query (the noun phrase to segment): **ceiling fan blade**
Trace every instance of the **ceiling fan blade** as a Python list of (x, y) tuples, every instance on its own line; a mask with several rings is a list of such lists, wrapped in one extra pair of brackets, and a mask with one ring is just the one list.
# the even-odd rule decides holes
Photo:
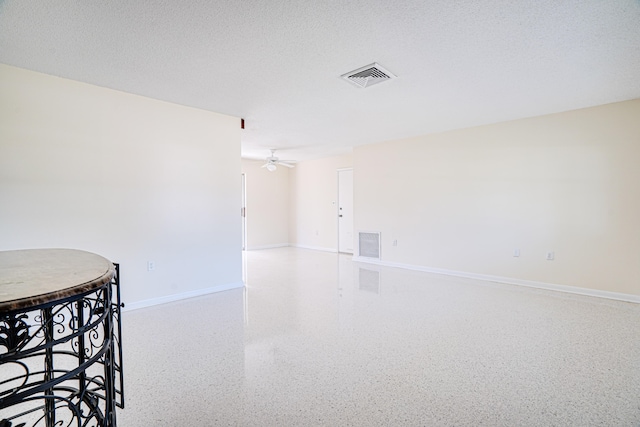
[(269, 163), (265, 163), (265, 164), (260, 167), (263, 168), (267, 167)]
[(283, 162), (277, 162), (277, 164), (290, 168), (294, 168), (295, 166), (291, 164)]

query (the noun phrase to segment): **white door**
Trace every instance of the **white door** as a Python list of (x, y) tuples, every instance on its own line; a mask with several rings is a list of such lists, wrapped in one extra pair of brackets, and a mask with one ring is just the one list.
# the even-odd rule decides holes
[(354, 239), (353, 232), (353, 169), (338, 171), (338, 252), (353, 253), (353, 243)]

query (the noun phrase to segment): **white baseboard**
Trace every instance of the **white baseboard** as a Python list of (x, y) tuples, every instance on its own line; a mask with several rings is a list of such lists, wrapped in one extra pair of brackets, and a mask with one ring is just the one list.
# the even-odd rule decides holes
[(122, 310), (123, 311), (129, 311), (176, 301), (224, 291), (241, 288), (246, 285), (242, 282), (236, 282), (238, 283), (225, 284), (212, 287), (175, 294), (139, 301), (131, 303), (126, 303)]
[(338, 252), (336, 248), (329, 248), (313, 246), (304, 245), (296, 244), (289, 244), (289, 246), (303, 249), (307, 249), (320, 251), (336, 253)]
[(276, 248), (287, 247), (290, 245), (287, 243), (281, 243), (277, 244), (265, 245), (247, 247), (247, 250), (256, 250), (271, 249)]
[(640, 304), (640, 296), (629, 294), (563, 285), (532, 281), (506, 277), (465, 272), (406, 264), (385, 261), (363, 257), (353, 256), (353, 261), (398, 268), (454, 276), (507, 284), (516, 285), (582, 295), (616, 300)]

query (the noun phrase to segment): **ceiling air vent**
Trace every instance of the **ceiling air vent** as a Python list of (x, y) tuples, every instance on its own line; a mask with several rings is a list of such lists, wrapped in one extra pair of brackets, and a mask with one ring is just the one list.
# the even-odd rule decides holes
[(364, 88), (395, 78), (396, 76), (376, 63), (374, 63), (342, 75), (342, 78), (359, 87)]

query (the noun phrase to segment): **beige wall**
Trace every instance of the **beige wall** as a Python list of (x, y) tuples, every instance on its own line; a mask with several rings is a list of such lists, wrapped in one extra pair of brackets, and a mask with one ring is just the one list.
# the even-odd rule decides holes
[[(386, 262), (429, 267), (630, 294), (640, 295), (640, 99), (593, 108), (354, 148), (355, 229), (382, 232), (382, 259)], [(547, 251), (555, 251), (555, 261), (545, 260)], [(512, 257), (515, 249), (520, 249), (520, 258)]]
[[(640, 166), (640, 100), (355, 148), (351, 155), (300, 162), (290, 171), (281, 167), (273, 174), (259, 168), (261, 162), (242, 162), (249, 193), (249, 248), (284, 244), (333, 251), (337, 250), (337, 169), (354, 167), (355, 230), (382, 231), (382, 261), (411, 266), (420, 266), (640, 295)], [(73, 247), (99, 253), (122, 265), (124, 300), (131, 303), (241, 284), (239, 119), (154, 100), (6, 66), (0, 67), (0, 250), (36, 247)], [(555, 261), (545, 261), (546, 251), (555, 251)], [(147, 261), (155, 261), (156, 271), (147, 272)], [(520, 258), (513, 257), (513, 250), (520, 249)]]
[(290, 181), (291, 213), (289, 231), (289, 240), (292, 246), (331, 251), (337, 251), (337, 169), (352, 167), (352, 155), (347, 155), (300, 162), (296, 164), (296, 168), (290, 171)]
[[(121, 264), (124, 301), (134, 303), (179, 294), (241, 285), (240, 192), (240, 126), (237, 118), (185, 107), (7, 66), (0, 64), (0, 250), (41, 247), (69, 247), (95, 252)], [(156, 271), (147, 272), (147, 261), (155, 261)]]
[(242, 159), (242, 171), (246, 176), (247, 230), (247, 250), (261, 249), (288, 245), (289, 239), (288, 235), (289, 213), (289, 168), (278, 166), (276, 170), (271, 172), (261, 167), (265, 162), (261, 161), (246, 160)]

